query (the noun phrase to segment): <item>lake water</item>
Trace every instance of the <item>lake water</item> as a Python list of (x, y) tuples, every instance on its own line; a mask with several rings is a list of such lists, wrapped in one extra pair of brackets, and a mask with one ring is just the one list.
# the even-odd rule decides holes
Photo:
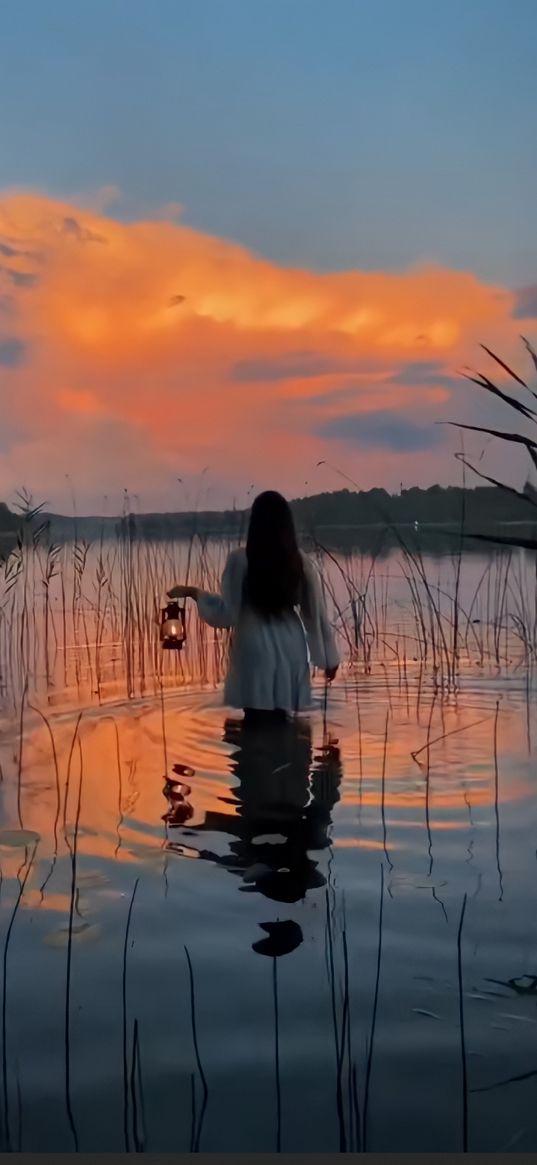
[[(441, 627), (448, 645), (453, 641), (452, 597), (458, 571), (452, 560), (426, 560), (426, 584), (442, 609), (424, 646), (404, 564), (396, 554), (374, 566), (360, 557), (326, 566), (346, 663), (328, 696), (317, 679), (313, 714), (280, 731), (248, 732), (220, 703), (219, 679), (226, 647), (200, 635), (193, 622), (183, 658), (151, 672), (154, 644), (147, 626), (143, 682), (138, 631), (130, 644), (132, 698), (125, 699), (125, 610), (119, 583), (106, 613), (106, 635), (92, 639), (95, 594), (84, 580), (77, 606), (51, 597), (57, 639), (44, 668), (40, 601), (25, 604), (32, 630), (19, 655), (3, 636), (4, 716), (0, 744), (2, 987), (1, 1128), (4, 1148), (58, 1152), (71, 1150), (224, 1151), (317, 1151), (364, 1148), (373, 1151), (533, 1151), (537, 1135), (534, 1099), (537, 1021), (535, 702), (530, 650), (532, 563), (465, 559), (458, 589), (461, 610), (457, 669), (442, 667)], [(166, 549), (170, 574), (183, 568), (185, 548)], [(69, 665), (64, 664), (61, 614), (68, 604)], [(349, 605), (353, 594), (362, 596), (358, 635)], [(220, 562), (203, 560), (191, 569), (216, 576)], [(27, 695), (14, 700), (23, 667)], [(158, 581), (145, 591), (158, 605)], [(23, 609), (18, 583), (15, 615)]]

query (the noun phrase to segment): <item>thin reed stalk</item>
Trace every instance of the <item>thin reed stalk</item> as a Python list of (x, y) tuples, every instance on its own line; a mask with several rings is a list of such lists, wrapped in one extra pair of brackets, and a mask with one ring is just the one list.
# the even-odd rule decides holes
[(75, 1151), (79, 1151), (78, 1135), (73, 1113), (71, 1091), (71, 991), (73, 923), (75, 906), (77, 899), (77, 856), (83, 780), (83, 765), (81, 743), (78, 739), (80, 755), (80, 770), (77, 803), (74, 826), (73, 841), (71, 852), (71, 885), (68, 936), (66, 974), (65, 1007), (64, 1043), (65, 1051), (65, 1092), (67, 1116), (73, 1139)]
[(275, 1043), (274, 1047), (275, 1065), (276, 1113), (276, 1152), (281, 1152), (282, 1114), (281, 1084), (280, 1073), (279, 1018), (278, 985), (277, 959), (274, 955), (272, 962), (273, 1003), (274, 1007), (274, 1037)]
[(381, 877), (377, 953), (377, 960), (374, 995), (372, 1017), (368, 1045), (364, 1095), (362, 1144), (364, 1153), (368, 1151), (369, 1135), (369, 1108), (370, 1090), (377, 1019), (380, 981), (382, 954), (383, 924), (384, 890), (384, 868), (381, 863)]
[(494, 799), (495, 821), (495, 848), (499, 887), (499, 901), (503, 901), (503, 878), (500, 855), (500, 826), (499, 803), (499, 774), (498, 751), (498, 724), (500, 703), (498, 699), (496, 706), (496, 710), (494, 719), (493, 742), (494, 772)]
[(209, 1092), (207, 1083), (201, 1060), (198, 1041), (197, 1030), (194, 974), (188, 947), (184, 946), (188, 967), (190, 994), (192, 1035), (193, 1044), (197, 1067), (202, 1087), (202, 1105), (196, 1131), (194, 1142), (194, 1152), (199, 1152), (203, 1123), (208, 1102)]
[(134, 904), (140, 878), (136, 878), (130, 900), (127, 916), (123, 948), (122, 981), (122, 1036), (123, 1064), (123, 1123), (125, 1151), (130, 1152), (129, 1117), (129, 1082), (128, 1059), (128, 1030), (127, 1007), (127, 969), (129, 937)]
[(467, 1070), (467, 1057), (465, 1031), (464, 1000), (462, 959), (462, 934), (467, 901), (467, 894), (465, 894), (463, 901), (459, 923), (457, 938), (457, 954), (459, 1001), (460, 1048), (461, 1054), (461, 1084), (462, 1106), (462, 1152), (468, 1152), (468, 1093)]
[(12, 1151), (8, 1075), (8, 1038), (7, 1015), (8, 973), (8, 957), (14, 924), (20, 907), (28, 879), (34, 864), (38, 844), (36, 840), (29, 862), (27, 862), (26, 869), (23, 879), (19, 881), (19, 890), (9, 920), (3, 947), (2, 1011), (2, 1060), (3, 1138), (5, 1147), (8, 1152)]

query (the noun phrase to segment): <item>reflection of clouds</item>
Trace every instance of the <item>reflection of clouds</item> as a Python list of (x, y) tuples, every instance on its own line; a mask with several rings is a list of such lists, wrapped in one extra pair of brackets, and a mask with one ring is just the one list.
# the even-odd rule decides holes
[[(373, 682), (366, 697), (367, 685), (363, 680), (360, 684), (362, 721), (363, 779), (357, 784), (355, 779), (345, 793), (345, 805), (377, 809), (383, 800), (386, 809), (397, 810), (397, 827), (415, 827), (419, 820), (415, 810), (423, 811), (427, 782), (431, 810), (447, 813), (468, 812), (468, 806), (484, 809), (493, 805), (495, 798), (493, 751), (495, 692), (491, 692), (488, 708), (484, 698), (479, 710), (481, 722), (476, 723), (476, 708), (460, 705), (439, 707), (435, 711), (430, 730), (429, 762), (425, 746), (417, 764), (411, 754), (427, 743), (430, 698), (423, 695), (420, 708), (421, 725), (417, 724), (415, 704), (404, 711), (405, 697), (399, 694), (396, 714), (390, 720), (387, 744), (384, 799), (382, 795), (382, 774), (384, 747), (383, 726), (386, 696)], [(526, 767), (512, 763), (517, 758), (525, 759), (524, 710), (522, 702), (514, 701), (501, 707), (500, 726), (503, 752), (512, 758), (507, 780), (500, 781), (500, 800), (516, 802), (525, 798), (529, 791)], [(359, 758), (354, 749), (346, 751), (346, 775), (359, 768)], [(441, 821), (435, 818), (435, 827), (446, 829), (465, 827), (452, 816)], [(447, 738), (433, 742), (435, 738), (444, 734)], [(387, 819), (387, 826), (396, 821)]]
[[(186, 694), (165, 699), (167, 754), (181, 766), (174, 774), (171, 764), (165, 784), (161, 706), (151, 699), (123, 708), (87, 711), (78, 726), (82, 752), (73, 750), (66, 820), (67, 840), (71, 841), (82, 757), (82, 808), (78, 844), (79, 864), (78, 883), (84, 901), (112, 888), (117, 866), (129, 865), (157, 878), (174, 851), (203, 856), (233, 876), (242, 893), (256, 893), (274, 901), (296, 901), (324, 883), (318, 855), (329, 844), (334, 806), (339, 805), (333, 846), (342, 852), (381, 850), (382, 778), (386, 689), (360, 677), (362, 757), (359, 753), (354, 695), (340, 691), (336, 702), (338, 747), (316, 748), (308, 721), (276, 731), (246, 733), (241, 722), (229, 721), (222, 740), (220, 710), (206, 707), (201, 697)], [(54, 863), (57, 792), (50, 738), (44, 725), (28, 716), (23, 750), (22, 813), (25, 839), (40, 838), (26, 892), (32, 904), (43, 886), (43, 908), (61, 912), (69, 897), (70, 857), (63, 830), (65, 784), (76, 718), (64, 714), (50, 719), (57, 754), (61, 812), (57, 823), (58, 853)], [(468, 830), (468, 808), (475, 810), (472, 828), (492, 830), (494, 797), (493, 718), (430, 748), (429, 791), (430, 829), (446, 838)], [(386, 752), (384, 807), (390, 852), (422, 845), (427, 776), (410, 755), (426, 741), (429, 714), (424, 698), (421, 728), (416, 725), (415, 708), (391, 688), (392, 709)], [(526, 750), (524, 703), (513, 698), (499, 708), (499, 807), (532, 797)], [(0, 785), (0, 811), (4, 830), (17, 830), (17, 729), (0, 743), (0, 760), (4, 778)], [(31, 853), (27, 845), (0, 847), (3, 894), (9, 895)], [(451, 706), (436, 712), (430, 736), (463, 726), (476, 718), (476, 709)], [(345, 759), (345, 779), (342, 783), (339, 746)], [(482, 693), (481, 716), (488, 710)], [(495, 707), (495, 694), (490, 697), (491, 712)]]
[(54, 893), (42, 895), (37, 888), (27, 890), (21, 903), (21, 908), (26, 909), (43, 908), (48, 911), (65, 915), (69, 914), (70, 904), (70, 895), (66, 893)]
[[(339, 836), (335, 838), (333, 843), (334, 849), (358, 849), (385, 852), (385, 846), (383, 842), (379, 840), (373, 839), (346, 837)], [(403, 847), (399, 844), (394, 844), (390, 841), (390, 850), (399, 850)]]

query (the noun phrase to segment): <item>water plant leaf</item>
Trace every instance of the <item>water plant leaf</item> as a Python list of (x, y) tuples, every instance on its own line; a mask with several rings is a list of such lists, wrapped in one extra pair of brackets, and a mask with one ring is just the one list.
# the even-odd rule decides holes
[[(537, 353), (530, 342), (524, 336), (521, 337), (526, 348), (531, 357), (537, 371)], [(537, 394), (533, 393), (533, 395), (537, 397)]]
[(476, 432), (509, 442), (520, 444), (526, 447), (536, 468), (537, 468), (537, 442), (521, 434), (492, 429), (484, 427), (455, 422), (448, 421), (446, 422), (438, 422), (438, 424), (444, 424), (468, 431)]
[(479, 470), (466, 459), (460, 452), (454, 455), (462, 464), (477, 476), (492, 485), (525, 501), (535, 509), (535, 504), (532, 499), (527, 494), (488, 475)]
[(97, 871), (90, 871), (86, 872), (77, 873), (77, 885), (82, 886), (86, 889), (102, 887), (108, 884), (110, 880), (108, 876), (101, 872)]
[(535, 411), (507, 393), (504, 392), (484, 375), (479, 375), (475, 376), (468, 373), (463, 373), (464, 377), (471, 382), (484, 389), (501, 400), (509, 406), (524, 416), (527, 420), (535, 421), (537, 415)]
[(524, 388), (528, 387), (525, 381), (520, 378), (517, 373), (490, 349), (484, 344), (480, 344), (481, 348), (505, 371), (517, 382)]

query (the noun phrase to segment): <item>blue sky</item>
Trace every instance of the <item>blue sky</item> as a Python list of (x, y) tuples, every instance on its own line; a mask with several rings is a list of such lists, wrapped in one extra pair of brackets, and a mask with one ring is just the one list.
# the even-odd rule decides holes
[(319, 269), (399, 269), (428, 258), (513, 286), (535, 283), (537, 256), (534, 210), (537, 200), (535, 58), (537, 11), (535, 0), (453, 0), (448, 4), (411, 0), (107, 0), (6, 0), (2, 7), (2, 67), (0, 71), (0, 187), (21, 186), (62, 197), (89, 197), (99, 186), (118, 185), (123, 199), (114, 206), (115, 217), (151, 216), (172, 201), (184, 205), (184, 221), (207, 232), (237, 240), (278, 263)]

